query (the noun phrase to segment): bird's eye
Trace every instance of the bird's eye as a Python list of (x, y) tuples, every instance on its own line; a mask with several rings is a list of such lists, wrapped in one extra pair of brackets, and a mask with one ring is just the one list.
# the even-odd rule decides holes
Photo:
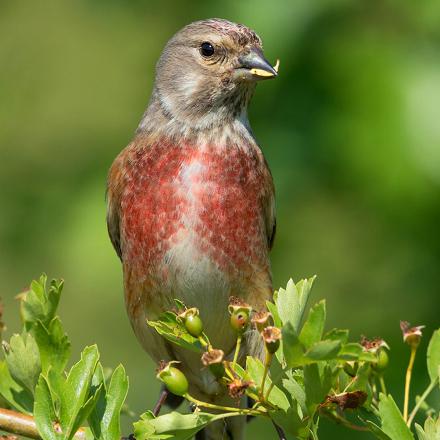
[(210, 57), (214, 55), (215, 50), (212, 44), (208, 42), (203, 42), (200, 47), (200, 51), (203, 57)]

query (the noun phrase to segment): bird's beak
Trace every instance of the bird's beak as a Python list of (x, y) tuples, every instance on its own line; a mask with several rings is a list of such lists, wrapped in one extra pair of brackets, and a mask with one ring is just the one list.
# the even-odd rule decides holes
[(249, 52), (239, 57), (239, 61), (240, 65), (238, 70), (242, 71), (246, 71), (250, 73), (254, 79), (267, 79), (276, 77), (278, 75), (279, 59), (273, 67), (265, 58), (261, 50), (259, 49), (254, 49)]

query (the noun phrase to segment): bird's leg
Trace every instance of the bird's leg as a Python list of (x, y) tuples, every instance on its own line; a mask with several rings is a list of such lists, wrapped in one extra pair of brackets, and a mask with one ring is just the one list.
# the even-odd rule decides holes
[(169, 392), (164, 388), (162, 388), (158, 399), (152, 411), (154, 416), (156, 417), (159, 415), (161, 408), (164, 404), (169, 394)]

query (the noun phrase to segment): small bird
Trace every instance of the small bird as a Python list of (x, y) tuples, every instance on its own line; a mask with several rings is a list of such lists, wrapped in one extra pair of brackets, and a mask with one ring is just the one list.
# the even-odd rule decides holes
[[(247, 108), (258, 81), (278, 76), (276, 69), (263, 56), (261, 38), (246, 26), (221, 19), (209, 19), (191, 23), (175, 34), (166, 45), (157, 64), (155, 81), (151, 99), (131, 143), (118, 155), (109, 171), (107, 193), (107, 222), (110, 238), (122, 263), (126, 306), (130, 321), (141, 344), (154, 360), (177, 360), (190, 382), (190, 393), (206, 401), (231, 404), (231, 400), (203, 365), (198, 354), (189, 352), (169, 343), (146, 324), (146, 319), (155, 320), (160, 313), (174, 308), (174, 298), (181, 299), (188, 307), (197, 307), (213, 347), (224, 350), (226, 357), (232, 357), (237, 337), (229, 326), (228, 307), (229, 296), (238, 297), (261, 311), (273, 292), (269, 256), (275, 233), (275, 201), (273, 180), (266, 161), (253, 135), (248, 119)], [(243, 434), (243, 417), (233, 417), (206, 432), (206, 439), (221, 439), (225, 429), (234, 440), (241, 439)], [(248, 331), (242, 345), (239, 360), (243, 361), (247, 355), (259, 355), (262, 349), (260, 338), (256, 331)]]

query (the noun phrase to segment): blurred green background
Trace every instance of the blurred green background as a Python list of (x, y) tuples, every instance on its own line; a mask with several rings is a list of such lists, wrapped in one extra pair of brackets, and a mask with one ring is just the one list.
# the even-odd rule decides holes
[[(277, 191), (278, 233), (272, 257), (275, 286), (284, 285), (289, 277), (319, 276), (313, 299), (327, 298), (330, 326), (350, 327), (353, 338), (381, 336), (391, 345), (391, 365), (386, 377), (398, 399), (402, 396), (404, 372), (409, 352), (401, 342), (399, 318), (426, 325), (428, 335), (439, 325), (440, 237), (440, 3), (436, 0), (355, 1), (345, 0), (200, 1), (82, 0), (46, 1), (0, 0), (0, 275), (8, 333), (19, 330), (16, 294), (44, 270), (51, 277), (65, 277), (66, 287), (60, 314), (73, 342), (75, 359), (83, 345), (98, 342), (105, 366), (124, 362), (132, 382), (128, 402), (136, 413), (151, 407), (159, 387), (152, 375), (153, 366), (134, 338), (124, 311), (120, 264), (106, 235), (104, 196), (106, 173), (114, 157), (129, 142), (147, 102), (151, 90), (155, 63), (167, 39), (179, 28), (196, 19), (218, 16), (247, 24), (261, 34), (269, 60), (281, 59), (280, 78), (259, 85), (250, 110), (251, 122), (273, 172)], [(321, 439), (371, 438), (323, 422)], [(275, 438), (271, 425), (251, 423), (248, 438)], [(422, 356), (417, 361), (413, 392), (428, 383)]]

